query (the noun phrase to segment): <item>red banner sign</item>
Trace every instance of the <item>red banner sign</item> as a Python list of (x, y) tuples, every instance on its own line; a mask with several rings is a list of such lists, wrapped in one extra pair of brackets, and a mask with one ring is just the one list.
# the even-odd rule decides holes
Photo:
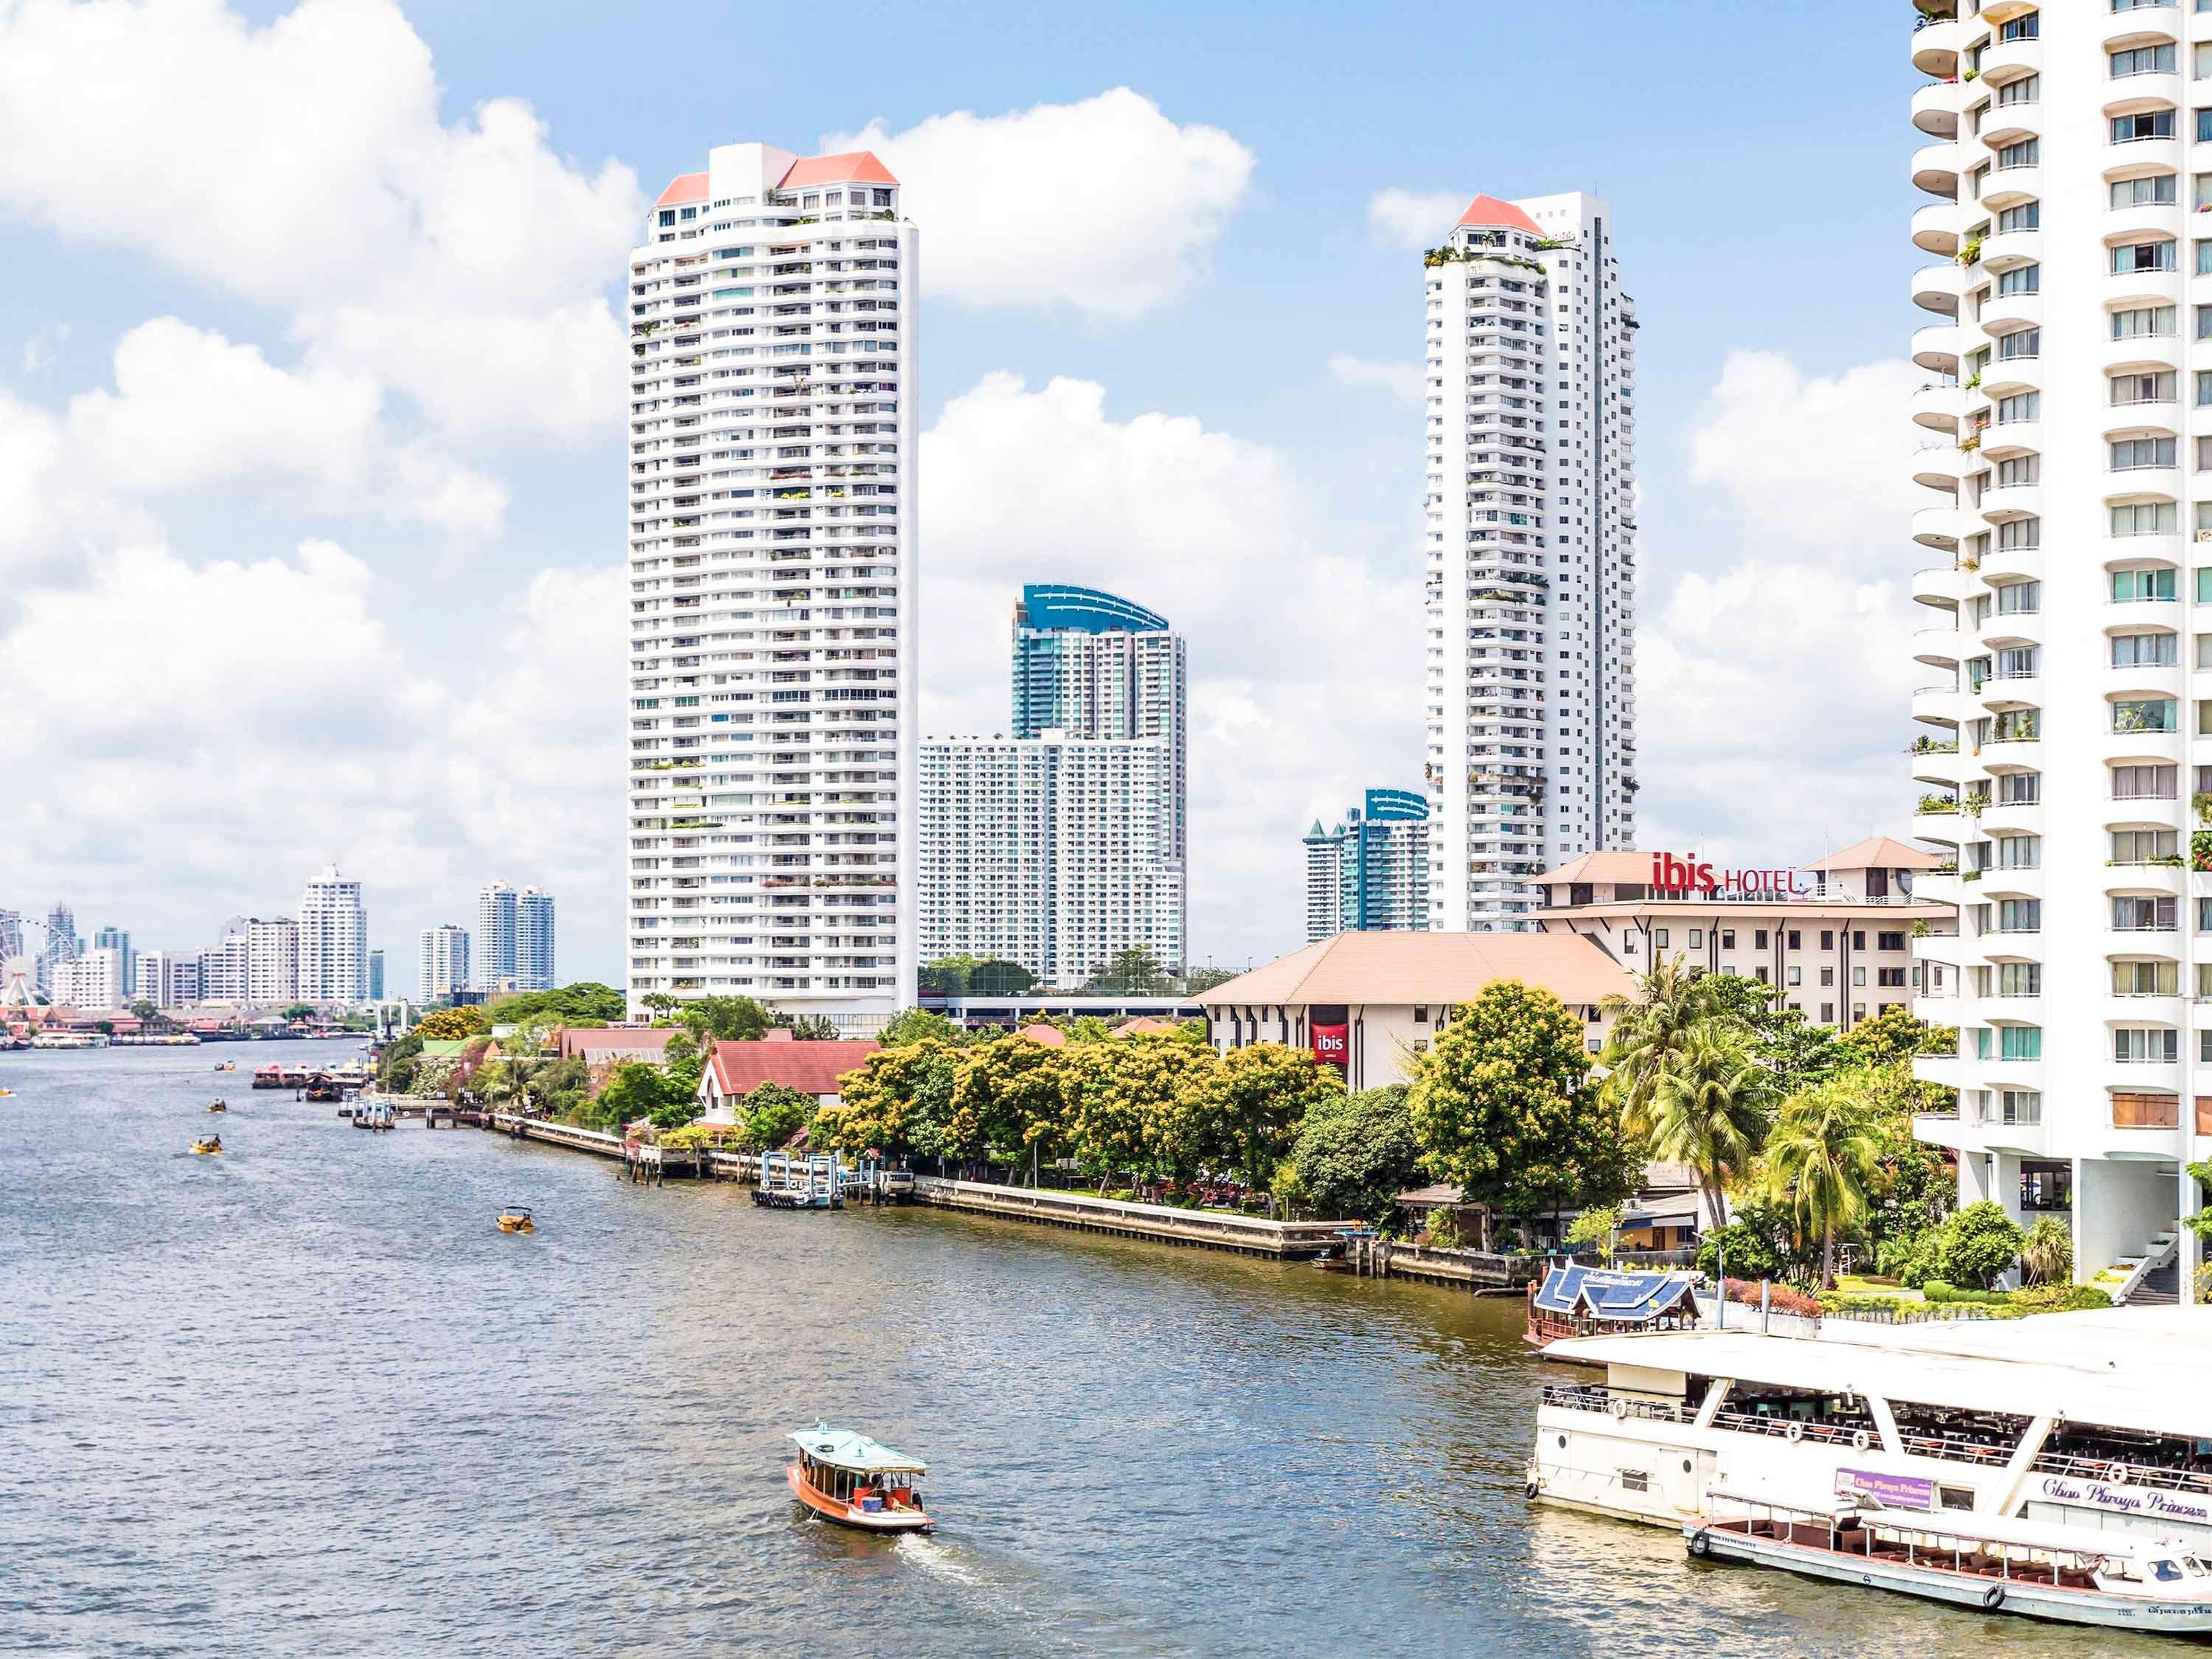
[(1334, 1066), (1340, 1070), (1348, 1070), (1348, 1024), (1314, 1024), (1310, 1028), (1312, 1052), (1316, 1061)]
[(1655, 892), (1758, 895), (1781, 897), (1805, 895), (1811, 890), (1796, 870), (1751, 868), (1720, 869), (1693, 856), (1680, 857), (1668, 853), (1652, 853), (1650, 885)]

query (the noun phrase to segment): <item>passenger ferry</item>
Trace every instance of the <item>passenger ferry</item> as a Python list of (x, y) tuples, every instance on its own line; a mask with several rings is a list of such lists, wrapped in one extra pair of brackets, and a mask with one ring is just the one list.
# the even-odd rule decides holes
[(2212, 1399), (2197, 1382), (2212, 1364), (2212, 1317), (2178, 1306), (1893, 1327), (1830, 1319), (1814, 1339), (1712, 1329), (1570, 1338), (1551, 1346), (1547, 1355), (1604, 1370), (1604, 1381), (1562, 1381), (1543, 1388), (1526, 1481), (1530, 1498), (1674, 1528), (1712, 1519), (1716, 1494), (1749, 1492), (1814, 1512), (1863, 1501), (1960, 1522), (2002, 1521), (2178, 1539), (2212, 1557)]
[(915, 1480), (927, 1472), (926, 1463), (857, 1433), (833, 1429), (819, 1422), (812, 1430), (790, 1435), (799, 1448), (799, 1460), (787, 1467), (787, 1477), (795, 1498), (813, 1513), (838, 1524), (872, 1532), (929, 1531), (934, 1525), (915, 1489)]

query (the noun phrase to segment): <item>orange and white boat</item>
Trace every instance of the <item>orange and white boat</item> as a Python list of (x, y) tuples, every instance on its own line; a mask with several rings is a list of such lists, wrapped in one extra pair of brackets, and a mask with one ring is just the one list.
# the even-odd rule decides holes
[(915, 1481), (927, 1472), (926, 1464), (858, 1433), (834, 1429), (818, 1422), (812, 1430), (791, 1435), (801, 1455), (786, 1470), (795, 1499), (826, 1520), (861, 1530), (887, 1533), (930, 1530), (934, 1525), (915, 1488)]

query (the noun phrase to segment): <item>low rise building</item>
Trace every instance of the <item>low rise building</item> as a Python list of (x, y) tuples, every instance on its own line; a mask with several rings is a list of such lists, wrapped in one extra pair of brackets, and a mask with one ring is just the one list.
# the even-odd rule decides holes
[(1810, 1023), (1845, 1030), (1891, 1007), (1908, 1008), (1915, 997), (1956, 995), (1955, 971), (1931, 964), (1926, 987), (1910, 946), (1914, 933), (1956, 933), (1956, 907), (1914, 896), (1914, 879), (1939, 867), (1936, 857), (1893, 840), (1875, 836), (1805, 866), (1719, 867), (1692, 855), (1623, 850), (1589, 854), (1534, 878), (1542, 903), (1530, 914), (1532, 927), (1587, 936), (1628, 969), (1639, 974), (1677, 956), (1708, 972), (1739, 975), (1780, 988), (1782, 1006), (1802, 1011)]
[(772, 1030), (762, 1041), (717, 1042), (701, 1075), (698, 1095), (706, 1122), (733, 1125), (738, 1102), (765, 1083), (773, 1082), (811, 1097), (819, 1106), (840, 1104), (841, 1079), (860, 1067), (883, 1045), (872, 1040), (797, 1040), (787, 1030)]
[(1584, 1023), (1588, 1051), (1596, 1054), (1611, 1026), (1601, 1006), (1608, 995), (1634, 994), (1634, 976), (1594, 939), (1564, 932), (1344, 933), (1200, 994), (1216, 1044), (1224, 1052), (1260, 1042), (1310, 1048), (1316, 1060), (1339, 1066), (1352, 1090), (1408, 1081), (1413, 1061), (1448, 1024), (1453, 1011), (1495, 981), (1516, 981), (1551, 991)]

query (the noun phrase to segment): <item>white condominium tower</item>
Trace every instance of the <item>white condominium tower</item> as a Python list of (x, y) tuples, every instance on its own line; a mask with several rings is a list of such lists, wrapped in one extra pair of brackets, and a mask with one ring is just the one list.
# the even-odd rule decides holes
[(360, 881), (343, 878), (335, 864), (325, 866), (307, 884), (301, 901), (297, 922), (297, 990), (301, 1000), (319, 1004), (356, 1004), (367, 1000), (369, 992), (366, 915)]
[(418, 981), (420, 1000), (427, 1003), (448, 997), (455, 991), (471, 988), (470, 969), (471, 940), (468, 932), (454, 924), (441, 924), (433, 928), (422, 930), (419, 935)]
[(517, 926), (517, 894), (507, 882), (493, 880), (479, 890), (476, 927), (472, 933), (471, 988), (494, 993), (516, 989)]
[(553, 896), (538, 887), (525, 887), (517, 896), (514, 988), (522, 991), (540, 991), (556, 988), (556, 902)]
[(706, 171), (678, 176), (662, 193), (628, 269), (631, 362), (628, 517), (631, 591), (628, 986), (634, 1012), (644, 994), (742, 994), (864, 1031), (913, 1000), (915, 757), (915, 376), (917, 230), (898, 218), (898, 183), (869, 152), (804, 159), (757, 143), (714, 148)]
[(1919, 1000), (1922, 1016), (1960, 1030), (1959, 1055), (1921, 1063), (1922, 1075), (1960, 1089), (1957, 1120), (1918, 1119), (1921, 1133), (1956, 1149), (1962, 1199), (1991, 1199), (2024, 1223), (2054, 1215), (2071, 1224), (2078, 1279), (2119, 1267), (2122, 1296), (2171, 1300), (2196, 1251), (2177, 1221), (2201, 1201), (2183, 1167), (2212, 1147), (2212, 878), (2205, 796), (2212, 778), (2212, 19), (2202, 4), (1926, 0), (1905, 51), (1915, 70), (1912, 242), (1931, 258), (1911, 282), (1923, 320), (1911, 349), (1930, 380), (1914, 395), (1912, 477), (1929, 491), (1910, 528), (1932, 563), (1911, 585), (1931, 624), (1915, 638), (1929, 684), (1913, 694), (1921, 836), (1956, 857), (1955, 873), (1923, 879), (1918, 893), (1960, 904), (1959, 938), (1917, 941), (1922, 957), (1963, 967), (1961, 995)]
[(1424, 262), (1426, 328), (1427, 787), (1432, 801), (1429, 927), (1449, 931), (1521, 928), (1537, 900), (1528, 879), (1590, 851), (1634, 845), (1634, 304), (1621, 290), (1609, 206), (1592, 196), (1572, 193), (1510, 203), (1480, 195)]

